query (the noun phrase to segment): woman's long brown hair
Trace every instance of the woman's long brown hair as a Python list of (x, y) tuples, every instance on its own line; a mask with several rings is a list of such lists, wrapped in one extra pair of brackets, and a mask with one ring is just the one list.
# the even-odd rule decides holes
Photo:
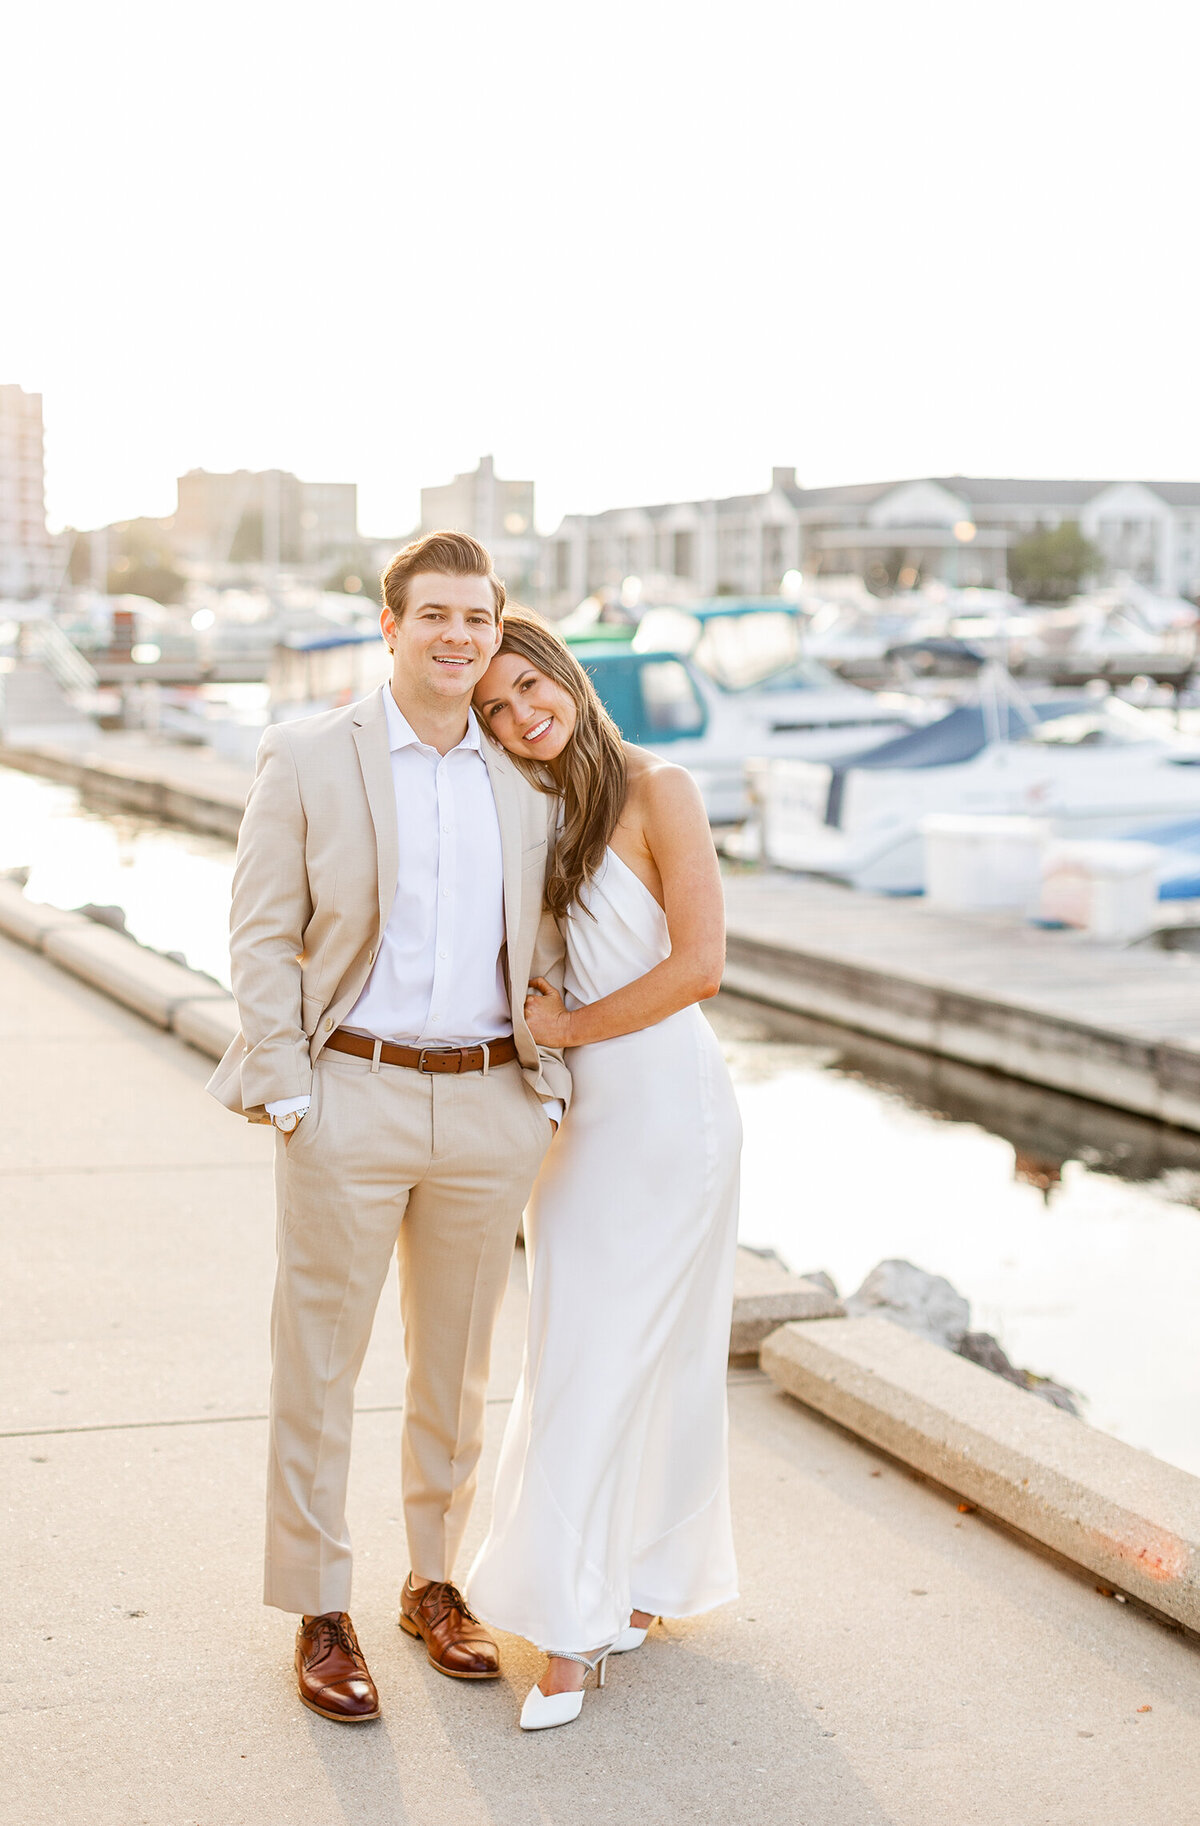
[(515, 653), (568, 692), (578, 711), (574, 730), (562, 753), (547, 764), (512, 755), (512, 760), (539, 790), (560, 796), (563, 807), (562, 826), (545, 886), (545, 902), (554, 916), (562, 918), (600, 867), (626, 797), (627, 771), (621, 736), (583, 667), (548, 624), (528, 610), (509, 608), (504, 615), (503, 638), (497, 654)]

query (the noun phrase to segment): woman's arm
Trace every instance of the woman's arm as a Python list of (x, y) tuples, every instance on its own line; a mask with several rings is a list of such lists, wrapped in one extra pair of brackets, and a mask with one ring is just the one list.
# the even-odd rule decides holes
[(639, 979), (603, 999), (569, 1013), (554, 993), (529, 996), (525, 1009), (531, 1032), (540, 1045), (575, 1047), (641, 1030), (692, 1004), (717, 994), (724, 967), (724, 902), (718, 863), (701, 795), (689, 773), (673, 766), (653, 769), (642, 782), (644, 838), (661, 877), (671, 954)]

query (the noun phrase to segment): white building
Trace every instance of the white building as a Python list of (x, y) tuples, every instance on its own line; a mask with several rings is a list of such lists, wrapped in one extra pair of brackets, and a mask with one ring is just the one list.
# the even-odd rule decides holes
[(670, 579), (680, 591), (700, 599), (720, 594), (755, 595), (776, 593), (786, 571), (796, 570), (817, 587), (821, 578), (857, 576), (878, 592), (937, 579), (960, 585), (1004, 585), (1009, 546), (1033, 531), (1073, 519), (1102, 553), (1109, 574), (1126, 573), (1159, 592), (1200, 597), (1200, 484), (947, 477), (810, 489), (797, 486), (793, 470), (775, 468), (770, 489), (761, 494), (568, 516), (544, 545), (544, 603), (561, 612), (594, 591), (616, 590), (627, 577)]
[(17, 384), (0, 385), (0, 597), (31, 598), (55, 588), (58, 580), (59, 563), (46, 527), (45, 512), (42, 399), (39, 394), (27, 393)]

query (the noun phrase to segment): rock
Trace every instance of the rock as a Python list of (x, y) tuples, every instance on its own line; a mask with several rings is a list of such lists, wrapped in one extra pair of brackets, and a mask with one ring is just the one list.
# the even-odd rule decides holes
[(1073, 1391), (1048, 1378), (1043, 1378), (1030, 1371), (1025, 1371), (1027, 1390), (1031, 1393), (1050, 1404), (1080, 1419), (1081, 1417), (1077, 1399)]
[(1026, 1386), (1025, 1374), (1014, 1366), (994, 1336), (988, 1333), (967, 1331), (960, 1340), (957, 1349), (957, 1354), (1022, 1387)]
[(825, 1289), (834, 1300), (840, 1298), (836, 1284), (833, 1279), (827, 1272), (822, 1270), (806, 1273), (802, 1278)]
[(1079, 1418), (1079, 1409), (1073, 1392), (1062, 1385), (1014, 1365), (992, 1334), (967, 1331), (957, 1346), (957, 1354), (969, 1360), (1068, 1413)]
[(969, 1328), (970, 1304), (948, 1281), (903, 1260), (893, 1258), (877, 1263), (857, 1291), (844, 1302), (849, 1317), (882, 1316), (948, 1350), (955, 1350)]
[(96, 923), (121, 933), (127, 933), (126, 918), (123, 908), (113, 905), (100, 905), (88, 903), (74, 910), (81, 915)]

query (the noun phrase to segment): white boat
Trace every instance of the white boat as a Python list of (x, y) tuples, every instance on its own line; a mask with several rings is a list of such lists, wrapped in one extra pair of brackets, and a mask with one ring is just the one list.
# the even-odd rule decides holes
[[(756, 693), (724, 691), (685, 656), (667, 651), (639, 652), (626, 640), (571, 641), (571, 648), (591, 678), (623, 736), (687, 768), (697, 780), (712, 824), (740, 824), (751, 810), (746, 768), (751, 761), (775, 758), (837, 760), (877, 745), (881, 728), (855, 722), (773, 726)], [(895, 716), (883, 728), (891, 733), (906, 732), (908, 726)]]
[(1146, 713), (1112, 696), (1060, 697), (1033, 703), (1019, 696), (1000, 669), (988, 668), (977, 704), (959, 706), (940, 720), (838, 764), (776, 759), (753, 769), (762, 856), (770, 865), (842, 879), (862, 888), (893, 893), (920, 893), (925, 885), (921, 819), (932, 813), (1030, 815), (1046, 820), (1055, 837), (1106, 837), (1132, 834), (1161, 820), (1200, 814), (1200, 744), (1180, 737)]
[(925, 717), (923, 705), (900, 694), (879, 694), (845, 682), (806, 650), (806, 619), (793, 601), (769, 598), (719, 598), (681, 608), (652, 607), (644, 612), (631, 644), (636, 653), (672, 653), (687, 657), (705, 684), (706, 694), (718, 718), (731, 713), (772, 733), (815, 736), (812, 753), (842, 754), (897, 733)]

